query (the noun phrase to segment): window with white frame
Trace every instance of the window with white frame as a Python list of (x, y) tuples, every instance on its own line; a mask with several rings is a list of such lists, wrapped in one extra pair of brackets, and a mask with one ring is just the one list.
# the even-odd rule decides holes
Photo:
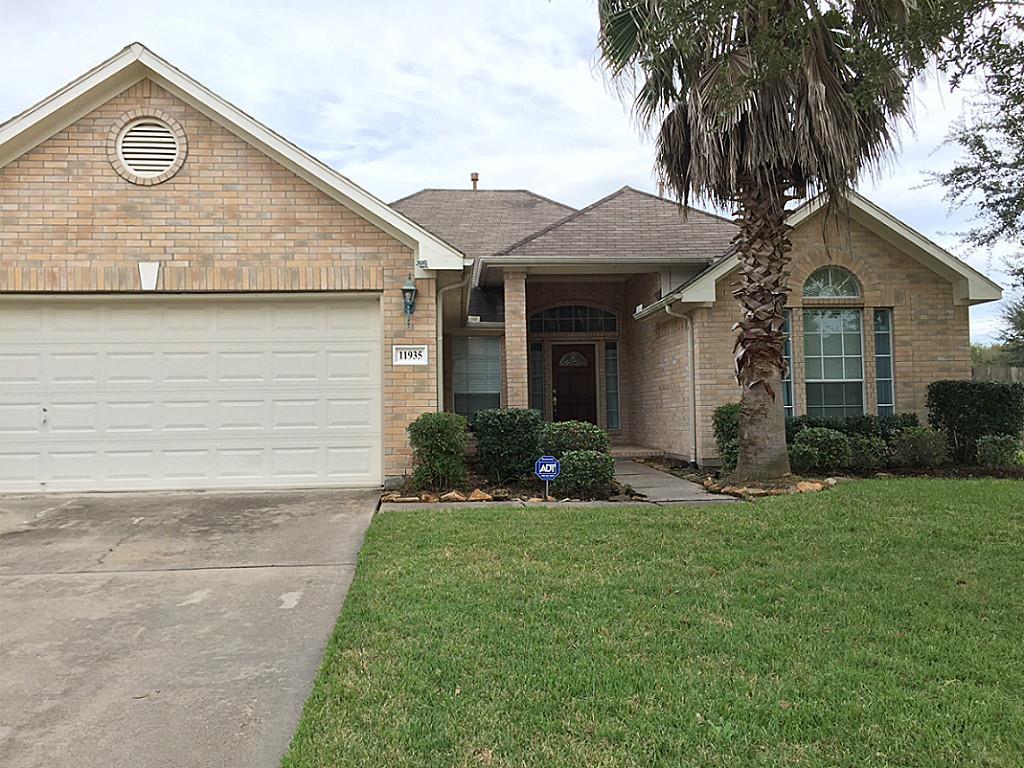
[(892, 322), (892, 309), (874, 309), (875, 374), (876, 378), (877, 413), (882, 416), (895, 414)]
[(837, 266), (829, 265), (815, 270), (806, 280), (803, 287), (803, 296), (809, 298), (857, 298), (861, 295), (859, 285), (855, 277), (847, 270)]
[(812, 417), (844, 417), (864, 413), (863, 353), (861, 313), (859, 309), (805, 309), (803, 314), (804, 364), (806, 384), (805, 393), (807, 414)]
[(501, 379), (501, 357), (500, 338), (495, 336), (455, 336), (452, 340), (452, 383), (455, 411), (471, 420), (477, 411), (500, 407)]
[(784, 411), (787, 418), (793, 418), (795, 414), (795, 408), (793, 382), (792, 328), (792, 313), (791, 309), (785, 309), (783, 331), (785, 336), (783, 352), (786, 368), (785, 375), (782, 381)]

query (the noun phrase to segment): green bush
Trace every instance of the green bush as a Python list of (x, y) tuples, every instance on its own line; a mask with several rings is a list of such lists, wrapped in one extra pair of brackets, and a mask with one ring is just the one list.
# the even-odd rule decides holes
[(817, 458), (813, 468), (825, 471), (849, 467), (851, 460), (851, 446), (849, 438), (844, 434), (836, 430), (820, 427), (811, 427), (799, 432), (794, 445), (810, 447), (815, 453)]
[(833, 417), (811, 417), (806, 415), (786, 420), (787, 443), (792, 444), (801, 431), (811, 428), (825, 428), (841, 432), (849, 437), (857, 435), (868, 437), (880, 437), (887, 440), (900, 429), (919, 424), (917, 415), (913, 412), (887, 416), (879, 416), (868, 414), (860, 414), (843, 418)]
[(939, 380), (928, 385), (927, 406), (931, 425), (945, 433), (950, 450), (956, 460), (972, 462), (977, 458), (977, 440), (985, 435), (1020, 435), (1024, 430), (1024, 383), (963, 380)]
[(739, 444), (738, 439), (730, 439), (718, 445), (719, 454), (721, 461), (721, 469), (724, 474), (729, 474), (734, 471), (738, 462)]
[(539, 411), (527, 409), (490, 409), (477, 412), (474, 419), (474, 431), (477, 438), (477, 456), (482, 469), (492, 482), (500, 483), (521, 478), (532, 470), (535, 460), (540, 456), (539, 441), (542, 420)]
[(447, 489), (463, 482), (466, 478), (465, 450), (467, 422), (465, 418), (455, 413), (445, 412), (430, 412), (422, 414), (406, 427), (413, 451), (415, 463), (412, 479), (418, 488)]
[(739, 425), (740, 403), (729, 403), (717, 407), (713, 413), (713, 432), (716, 443), (721, 451), (723, 445), (730, 441), (739, 442)]
[(594, 451), (604, 453), (610, 453), (611, 443), (608, 434), (601, 428), (588, 422), (578, 421), (566, 421), (546, 423), (542, 426), (540, 436), (540, 453), (558, 458), (571, 451), (577, 450)]
[(946, 463), (949, 458), (945, 435), (939, 431), (925, 427), (918, 426), (903, 429), (896, 433), (891, 442), (892, 454), (891, 462), (897, 467), (916, 468), (927, 468), (940, 466)]
[(819, 460), (817, 451), (811, 446), (806, 444), (794, 443), (788, 449), (790, 463), (792, 472), (799, 475), (809, 472), (818, 464)]
[(614, 460), (607, 452), (583, 450), (565, 452), (560, 458), (561, 474), (553, 484), (553, 488), (559, 495), (578, 497), (605, 497), (609, 493), (614, 475)]
[(1018, 463), (1021, 442), (1020, 438), (1010, 435), (987, 435), (977, 439), (977, 450), (978, 462), (981, 466), (989, 468), (998, 468), (1012, 466)]
[(890, 451), (888, 443), (881, 437), (876, 435), (865, 435), (857, 434), (849, 437), (851, 452), (851, 460), (849, 466), (854, 469), (867, 470), (877, 469), (886, 465)]

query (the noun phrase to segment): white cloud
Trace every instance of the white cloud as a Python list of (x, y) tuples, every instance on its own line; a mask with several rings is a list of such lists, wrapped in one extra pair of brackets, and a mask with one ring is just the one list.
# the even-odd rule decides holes
[[(625, 108), (607, 87), (595, 65), (596, 7), (594, 0), (448, 0), (441, 2), (414, 0), (342, 0), (306, 2), (178, 2), (171, 15), (145, 3), (0, 0), (6, 40), (0, 63), (0, 119), (16, 113), (137, 39), (216, 91), (386, 200), (426, 187), (466, 187), (470, 171), (480, 171), (483, 186), (530, 189), (574, 205), (585, 205), (625, 184), (653, 190), (653, 154), (649, 143), (641, 140)], [(955, 232), (968, 221), (964, 213), (949, 214), (940, 189), (923, 185), (925, 171), (946, 167), (956, 155), (951, 148), (937, 149), (964, 99), (934, 77), (917, 88), (915, 132), (905, 132), (901, 154), (881, 181), (864, 183), (865, 193), (945, 247), (956, 246)], [(998, 309), (988, 306), (973, 310), (975, 338), (991, 338)], [(967, 254), (968, 261), (1000, 278), (985, 254)]]

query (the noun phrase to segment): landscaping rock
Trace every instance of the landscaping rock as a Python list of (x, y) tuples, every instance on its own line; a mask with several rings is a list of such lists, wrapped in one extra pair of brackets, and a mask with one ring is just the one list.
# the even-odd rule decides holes
[(440, 501), (445, 502), (466, 502), (466, 496), (457, 490), (453, 490), (444, 494), (440, 497)]
[(423, 492), (420, 496), (420, 501), (430, 503), (435, 503), (439, 501), (439, 498), (436, 494), (428, 492)]
[(420, 496), (400, 496), (391, 500), (396, 503), (417, 503), (421, 501)]
[(384, 494), (381, 498), (382, 503), (389, 503), (394, 502), (401, 496), (397, 491), (392, 491)]
[(494, 497), (478, 488), (472, 491), (468, 497), (468, 501), (473, 502), (491, 501)]
[(830, 477), (823, 480), (824, 485), (829, 488), (833, 488), (838, 484), (838, 480), (836, 478)]
[(802, 481), (796, 484), (796, 488), (798, 492), (803, 493), (817, 492), (823, 490), (825, 486), (821, 483), (818, 482)]
[(503, 488), (498, 488), (493, 491), (491, 495), (494, 501), (506, 501), (511, 500), (512, 496), (511, 492), (507, 489)]
[(527, 503), (543, 503), (544, 499), (543, 499), (539, 497), (531, 497), (527, 499)]

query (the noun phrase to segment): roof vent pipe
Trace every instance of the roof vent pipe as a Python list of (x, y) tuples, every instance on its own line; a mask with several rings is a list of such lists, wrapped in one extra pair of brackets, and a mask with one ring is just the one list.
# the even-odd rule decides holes
[(471, 177), (472, 191), (478, 191), (479, 172), (471, 172), (470, 179)]
[(665, 182), (662, 180), (658, 180), (658, 196), (663, 199), (665, 195)]

